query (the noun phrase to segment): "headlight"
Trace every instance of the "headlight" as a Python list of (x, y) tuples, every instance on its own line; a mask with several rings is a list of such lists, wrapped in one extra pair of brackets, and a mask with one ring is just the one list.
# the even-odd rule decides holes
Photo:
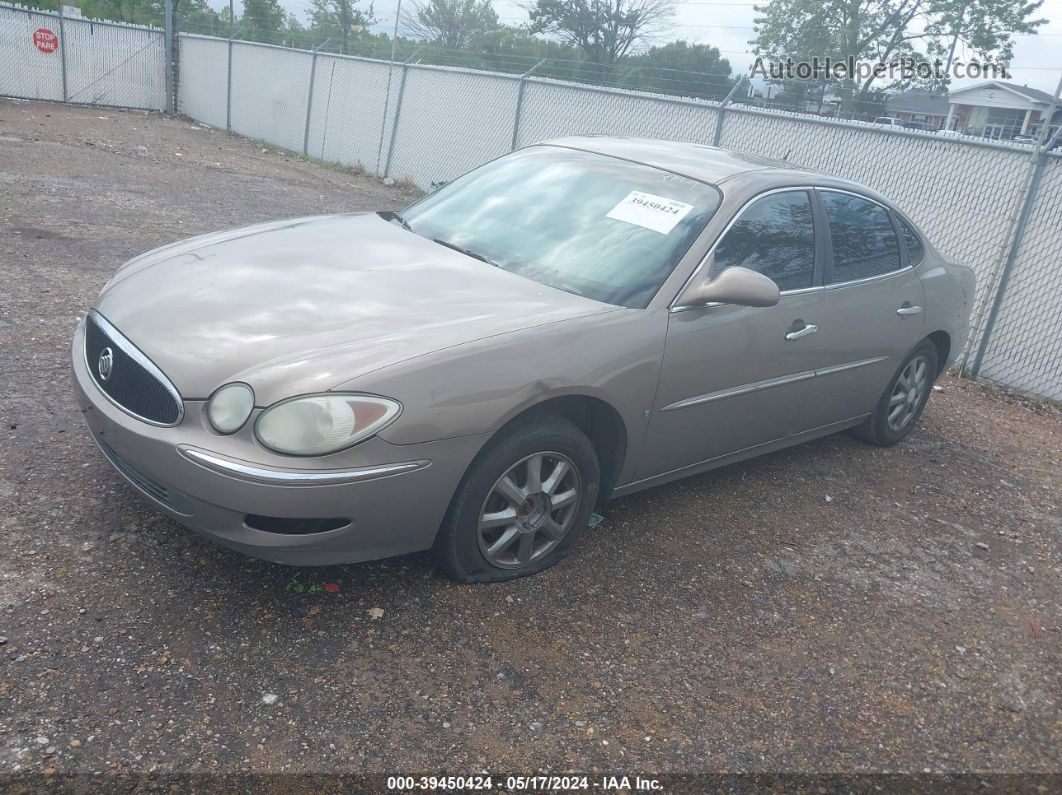
[(261, 413), (255, 425), (255, 434), (263, 445), (279, 453), (294, 455), (323, 455), (346, 448), (375, 434), (396, 418), (401, 410), (401, 405), (394, 400), (368, 395), (336, 393), (293, 398), (276, 404)]
[(249, 417), (254, 407), (254, 393), (251, 387), (246, 384), (237, 382), (228, 384), (217, 389), (209, 399), (207, 406), (207, 416), (214, 429), (223, 434), (230, 434), (240, 429)]

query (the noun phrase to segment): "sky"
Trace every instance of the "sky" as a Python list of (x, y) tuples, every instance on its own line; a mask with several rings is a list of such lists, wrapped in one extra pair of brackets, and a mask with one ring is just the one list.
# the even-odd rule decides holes
[[(754, 60), (748, 43), (753, 37), (754, 3), (750, 0), (676, 0), (676, 13), (671, 31), (665, 40), (684, 39), (692, 43), (707, 43), (718, 48), (729, 61), (736, 73), (747, 72)], [(1046, 0), (1037, 16), (1050, 20), (1037, 35), (1017, 37), (1011, 69), (1011, 81), (1053, 93), (1062, 75), (1062, 0)], [(501, 21), (506, 24), (515, 25), (527, 22), (527, 14), (518, 3), (507, 0), (495, 0), (494, 5)], [(380, 20), (376, 29), (393, 31), (397, 0), (374, 0), (375, 11)], [(281, 4), (301, 18), (305, 18), (309, 0), (281, 0)], [(951, 85), (956, 88), (981, 82), (977, 80), (955, 80)], [(220, 6), (222, 0), (211, 0), (211, 5)]]

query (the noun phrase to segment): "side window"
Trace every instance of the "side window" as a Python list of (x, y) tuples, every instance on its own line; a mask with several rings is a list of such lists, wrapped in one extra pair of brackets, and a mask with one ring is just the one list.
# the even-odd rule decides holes
[(833, 259), (832, 283), (840, 283), (868, 278), (899, 269), (901, 264), (899, 247), (895, 231), (888, 212), (879, 204), (848, 194), (823, 190), (822, 195), (832, 241)]
[(911, 264), (916, 265), (920, 262), (923, 257), (924, 251), (923, 245), (919, 237), (903, 219), (897, 217), (897, 221), (900, 228), (904, 245), (908, 252)]
[(812, 287), (815, 255), (815, 243), (811, 204), (807, 191), (795, 190), (768, 195), (758, 200), (746, 209), (717, 244), (714, 253), (713, 275), (730, 266), (742, 266), (766, 275), (777, 283), (780, 290), (784, 291)]

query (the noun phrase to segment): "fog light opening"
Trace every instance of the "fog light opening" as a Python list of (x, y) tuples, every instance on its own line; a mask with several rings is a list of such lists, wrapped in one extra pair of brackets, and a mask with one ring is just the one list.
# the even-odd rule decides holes
[(273, 517), (259, 515), (247, 514), (244, 518), (245, 525), (252, 529), (271, 533), (301, 535), (326, 532), (348, 526), (352, 521), (348, 518), (337, 517), (323, 518), (295, 518)]

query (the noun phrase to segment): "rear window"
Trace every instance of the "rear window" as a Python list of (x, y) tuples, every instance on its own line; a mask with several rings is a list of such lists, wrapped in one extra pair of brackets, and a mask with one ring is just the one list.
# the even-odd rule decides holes
[(822, 197), (831, 237), (833, 254), (831, 283), (841, 283), (865, 279), (897, 270), (901, 267), (900, 251), (895, 230), (888, 211), (881, 205), (866, 199), (847, 193), (824, 191)]

